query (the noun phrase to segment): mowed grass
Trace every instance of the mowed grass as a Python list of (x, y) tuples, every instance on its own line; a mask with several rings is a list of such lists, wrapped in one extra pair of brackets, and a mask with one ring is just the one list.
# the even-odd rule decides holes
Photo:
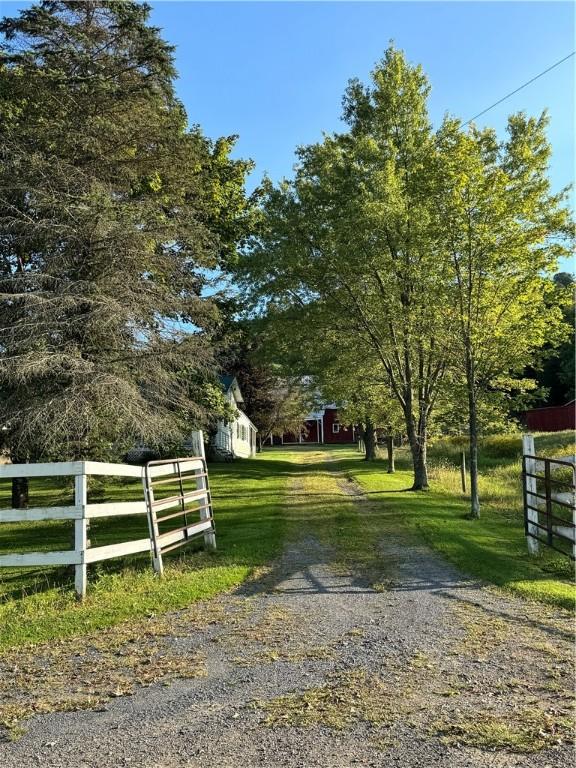
[[(209, 470), (217, 533), (217, 552), (203, 552), (201, 540), (165, 556), (165, 578), (159, 579), (153, 574), (148, 553), (101, 562), (88, 566), (89, 584), (87, 598), (82, 604), (76, 601), (73, 590), (74, 568), (0, 568), (0, 649), (84, 633), (132, 618), (183, 607), (197, 600), (210, 597), (239, 585), (272, 559), (282, 546), (285, 524), (281, 509), (292, 466), (287, 455), (280, 452), (229, 464), (211, 464)], [(73, 541), (73, 522), (48, 522), (0, 524), (0, 553), (64, 549), (70, 549)], [(89, 532), (92, 547), (147, 537), (146, 516), (94, 519)], [(43, 480), (31, 482), (30, 507), (71, 503), (71, 483)], [(106, 485), (93, 482), (88, 501), (142, 500), (140, 484), (118, 482)], [(10, 507), (10, 485), (6, 482), (0, 484), (0, 507)]]
[[(461, 491), (459, 463), (460, 440), (440, 441), (431, 447), (429, 455), (431, 490), (426, 492), (409, 492), (412, 479), (408, 451), (397, 451), (397, 471), (393, 476), (385, 473), (386, 462), (382, 460), (371, 463), (361, 462), (353, 451), (340, 451), (340, 466), (355, 478), (373, 502), (379, 499), (387, 528), (394, 527), (421, 537), (464, 572), (533, 600), (573, 609), (576, 592), (574, 585), (574, 562), (541, 544), (541, 554), (535, 557), (528, 554), (523, 524), (521, 477), (521, 439), (518, 434), (486, 439), (480, 450), (480, 491), (482, 507), (480, 520), (468, 520), (469, 500)], [(566, 456), (574, 453), (574, 434), (570, 432), (536, 435), (536, 453), (545, 456)]]
[[(268, 450), (254, 459), (209, 466), (219, 549), (214, 553), (202, 552), (201, 541), (166, 556), (165, 578), (154, 577), (147, 554), (116, 559), (89, 566), (88, 598), (81, 604), (74, 599), (73, 568), (0, 569), (0, 649), (85, 633), (130, 619), (176, 609), (229, 590), (256, 575), (278, 555), (286, 539), (297, 541), (311, 536), (328, 546), (328, 557), (376, 585), (386, 582), (388, 564), (380, 557), (380, 541), (408, 535), (423, 539), (466, 573), (534, 600), (572, 609), (575, 593), (571, 560), (543, 547), (540, 557), (529, 557), (523, 529), (519, 435), (488, 440), (481, 452), (481, 476), (482, 518), (478, 521), (468, 520), (468, 500), (460, 490), (458, 441), (438, 442), (430, 451), (431, 491), (410, 492), (412, 477), (407, 450), (397, 452), (397, 473), (388, 476), (384, 460), (366, 463), (355, 449), (323, 446)], [(0, 525), (0, 553), (71, 548), (73, 524), (67, 521)], [(145, 516), (94, 520), (89, 535), (93, 547), (147, 536)], [(30, 506), (71, 503), (71, 484), (38, 481), (31, 484)], [(92, 483), (88, 501), (142, 499), (140, 484), (119, 482), (111, 484)], [(536, 437), (537, 452), (547, 455), (567, 455), (575, 449), (571, 432)], [(370, 503), (356, 501), (346, 484), (356, 479)], [(10, 507), (10, 484), (0, 484), (0, 507)], [(274, 567), (263, 583), (267, 589), (276, 575)]]
[[(342, 567), (363, 580), (377, 581), (387, 567), (380, 555), (380, 542), (383, 536), (392, 533), (389, 529), (389, 521), (385, 514), (365, 514), (354, 495), (346, 491), (349, 481), (345, 468), (348, 463), (342, 459), (352, 451), (324, 446), (302, 446), (294, 449), (292, 456), (294, 467), (292, 474), (292, 487), (285, 506), (286, 539), (293, 544), (307, 549), (309, 540), (320, 542), (323, 546), (317, 550), (312, 544), (312, 549), (322, 561), (329, 561), (337, 570)], [(354, 466), (361, 466), (356, 453), (354, 457)], [(281, 578), (285, 577), (285, 562), (281, 567)]]

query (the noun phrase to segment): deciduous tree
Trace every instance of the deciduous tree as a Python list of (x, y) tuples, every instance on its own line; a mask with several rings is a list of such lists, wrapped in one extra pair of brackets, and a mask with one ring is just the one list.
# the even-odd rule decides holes
[(426, 106), (429, 85), (420, 67), (409, 66), (402, 53), (391, 47), (372, 73), (371, 87), (352, 81), (344, 97), (344, 118), (350, 129), (345, 133), (326, 137), (321, 143), (299, 149), (295, 180), (266, 188), (265, 225), (262, 236), (242, 265), (242, 275), (257, 303), (267, 299), (278, 303), (282, 309), (293, 307), (299, 323), (315, 324), (319, 335), (329, 330), (355, 343), (359, 361), (365, 354), (378, 360), (384, 394), (391, 389), (403, 412), (413, 460), (415, 490), (428, 487), (426, 448), (428, 423), (445, 369), (445, 350), (438, 337), (442, 326), (439, 308), (444, 263), (431, 238), (433, 231), (429, 198), (434, 156), (434, 143)]
[(537, 119), (518, 114), (508, 118), (508, 138), (500, 141), (492, 129), (479, 129), (472, 126), (465, 132), (458, 121), (447, 118), (437, 136), (439, 171), (433, 176), (438, 185), (432, 198), (438, 210), (438, 242), (451, 267), (451, 278), (445, 283), (446, 311), (445, 339), (452, 349), (451, 364), (466, 382), (470, 446), (471, 516), (477, 518), (481, 514), (478, 487), (478, 406), (483, 397), (494, 389), (511, 388), (535, 353), (547, 342), (558, 340), (565, 329), (560, 303), (550, 299), (555, 287), (546, 276), (555, 271), (559, 257), (568, 255), (567, 245), (572, 233), (569, 211), (563, 206), (565, 193), (552, 194), (548, 174), (548, 166), (551, 150), (545, 134), (547, 119), (544, 115)]

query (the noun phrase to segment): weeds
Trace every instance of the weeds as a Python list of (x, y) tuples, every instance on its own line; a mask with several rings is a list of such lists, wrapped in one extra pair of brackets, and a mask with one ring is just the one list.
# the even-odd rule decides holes
[(532, 753), (548, 747), (572, 741), (572, 722), (566, 713), (559, 713), (553, 710), (527, 709), (519, 711), (495, 712), (477, 711), (446, 722), (438, 721), (432, 725), (431, 732), (440, 736), (443, 743), (456, 746), (465, 745), (490, 750), (503, 750), (520, 753)]
[(401, 708), (391, 701), (388, 690), (379, 677), (368, 674), (364, 669), (356, 669), (332, 677), (326, 685), (308, 689), (303, 692), (280, 697), (267, 702), (255, 702), (255, 706), (266, 714), (261, 724), (270, 727), (286, 726), (307, 727), (318, 724), (337, 729), (341, 729), (359, 721), (368, 722), (374, 725), (390, 724), (399, 717)]

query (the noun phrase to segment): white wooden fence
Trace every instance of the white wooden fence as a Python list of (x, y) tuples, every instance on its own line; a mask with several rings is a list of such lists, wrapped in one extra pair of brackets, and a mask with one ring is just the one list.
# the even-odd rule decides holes
[[(75, 587), (77, 595), (82, 599), (86, 593), (88, 564), (121, 556), (148, 551), (154, 554), (152, 538), (149, 534), (146, 538), (91, 548), (88, 539), (88, 531), (91, 519), (135, 515), (148, 515), (147, 494), (147, 483), (150, 479), (180, 473), (178, 460), (147, 467), (99, 462), (68, 462), (0, 465), (0, 479), (54, 477), (74, 477), (74, 504), (70, 506), (52, 507), (35, 507), (24, 509), (0, 509), (0, 523), (27, 522), (49, 520), (68, 520), (74, 522), (74, 548), (69, 550), (16, 553), (0, 555), (0, 567), (75, 565)], [(129, 477), (141, 480), (143, 487), (143, 497), (141, 501), (91, 503), (87, 502), (88, 480), (89, 476)], [(187, 525), (179, 534), (182, 540), (204, 531), (205, 544), (211, 548), (215, 548), (215, 542), (210, 500), (206, 480), (207, 476), (204, 458), (185, 458), (187, 471), (198, 472), (198, 489), (205, 488), (203, 494), (207, 501), (200, 513), (200, 522)], [(166, 509), (174, 504), (178, 504), (181, 498), (179, 494), (165, 501), (160, 507)]]

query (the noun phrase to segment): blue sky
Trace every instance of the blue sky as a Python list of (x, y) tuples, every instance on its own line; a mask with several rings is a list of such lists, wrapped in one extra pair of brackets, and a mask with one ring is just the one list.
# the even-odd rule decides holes
[[(200, 124), (209, 137), (239, 133), (236, 155), (253, 158), (257, 166), (249, 185), (255, 187), (265, 171), (275, 180), (292, 173), (295, 146), (320, 140), (323, 131), (339, 130), (341, 98), (349, 78), (358, 77), (364, 81), (392, 38), (411, 61), (423, 65), (431, 83), (430, 113), (437, 124), (447, 111), (467, 120), (574, 50), (574, 5), (570, 2), (181, 2), (152, 0), (152, 22), (163, 29), (163, 36), (176, 47), (176, 62), (180, 77), (176, 88), (188, 111), (190, 122)], [(523, 110), (535, 115), (548, 108), (551, 120), (549, 135), (554, 151), (550, 175), (556, 190), (572, 182), (574, 175), (574, 62), (573, 57), (478, 120), (503, 131), (508, 113)], [(13, 13), (25, 3), (0, 0), (0, 15)]]
[[(565, 2), (153, 2), (152, 22), (163, 28), (165, 38), (177, 46), (176, 61), (180, 76), (177, 87), (192, 122), (199, 122), (209, 136), (239, 133), (238, 155), (250, 157), (258, 164), (252, 184), (266, 171), (274, 180), (291, 173), (296, 145), (320, 140), (323, 131), (338, 130), (341, 98), (349, 77), (357, 76), (364, 81), (392, 38), (413, 63), (421, 63), (432, 84), (430, 109), (433, 120), (438, 123), (447, 111), (467, 120), (574, 49), (574, 4)], [(508, 113), (522, 109), (534, 115), (548, 107), (551, 119), (549, 135), (554, 149), (552, 176), (555, 188), (571, 183), (574, 173), (574, 59), (569, 60), (478, 120), (502, 130)]]

